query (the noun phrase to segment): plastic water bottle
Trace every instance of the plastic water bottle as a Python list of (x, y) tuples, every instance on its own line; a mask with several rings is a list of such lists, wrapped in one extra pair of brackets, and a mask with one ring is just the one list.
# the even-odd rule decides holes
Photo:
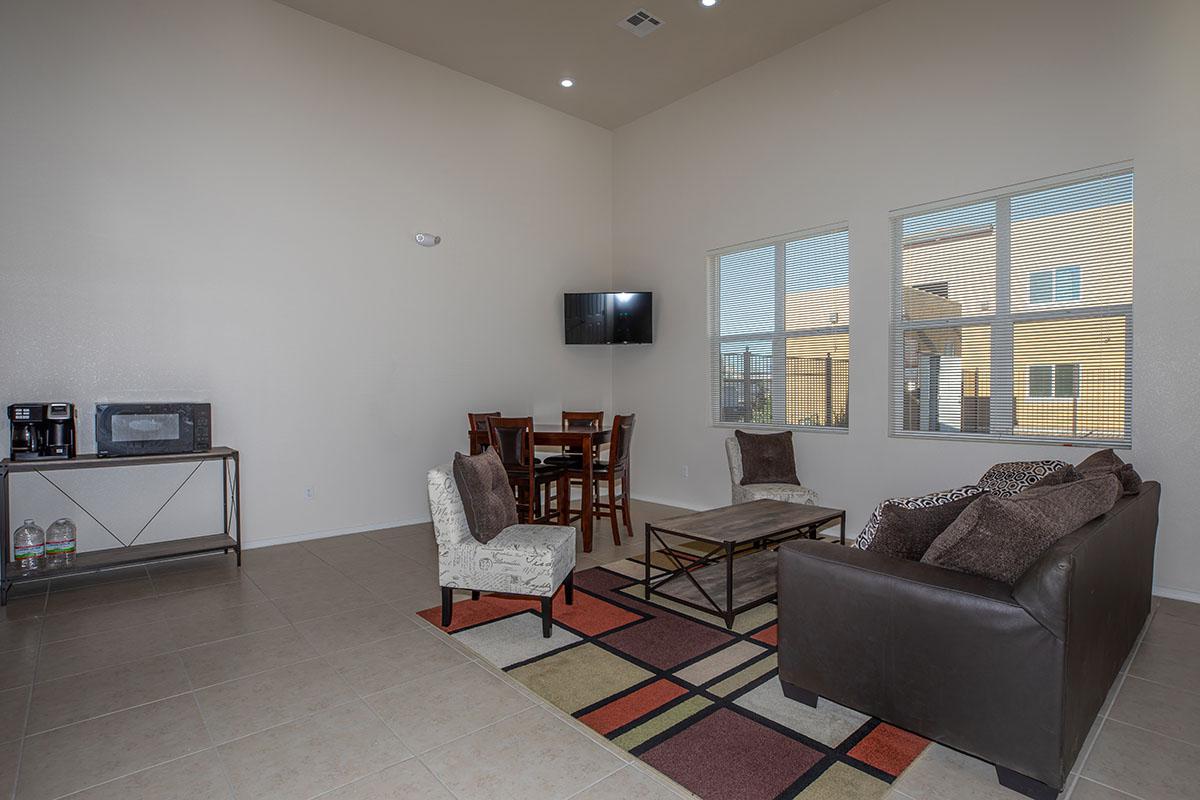
[(75, 560), (77, 528), (73, 521), (68, 518), (59, 518), (46, 529), (45, 540), (46, 568), (49, 570), (74, 566)]
[(21, 527), (15, 530), (13, 538), (14, 558), (19, 569), (25, 574), (36, 572), (42, 568), (45, 556), (45, 532), (31, 519), (26, 519)]

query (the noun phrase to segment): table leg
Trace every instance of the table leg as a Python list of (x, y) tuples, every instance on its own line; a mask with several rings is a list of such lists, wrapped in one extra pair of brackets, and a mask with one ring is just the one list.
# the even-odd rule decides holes
[(7, 575), (7, 569), (10, 548), (9, 539), (11, 532), (9, 525), (9, 473), (0, 467), (0, 525), (4, 525), (0, 534), (3, 538), (0, 548), (0, 606), (6, 606), (10, 587)]
[(846, 543), (846, 514), (843, 512), (840, 516), (840, 545), (844, 546)]
[(237, 545), (236, 550), (238, 567), (242, 567), (242, 533), (240, 491), (240, 456), (236, 451), (233, 456), (234, 467), (233, 498), (233, 503), (235, 511), (236, 539)]
[(645, 525), (645, 538), (646, 542), (645, 549), (645, 572), (644, 587), (645, 585), (644, 596), (648, 601), (650, 597), (651, 571), (651, 523), (647, 522)]
[(727, 629), (732, 629), (734, 620), (733, 605), (733, 593), (734, 579), (733, 575), (734, 559), (734, 543), (730, 542), (726, 544), (726, 612), (724, 616)]
[(581, 445), (583, 457), (582, 468), (583, 483), (581, 505), (582, 516), (581, 525), (584, 552), (592, 552), (593, 518), (593, 457), (592, 440), (590, 434), (584, 434)]

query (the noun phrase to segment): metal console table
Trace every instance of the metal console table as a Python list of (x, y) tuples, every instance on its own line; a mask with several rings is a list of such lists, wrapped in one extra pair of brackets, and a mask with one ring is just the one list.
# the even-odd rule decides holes
[[(199, 452), (150, 456), (98, 457), (93, 454), (80, 455), (74, 458), (36, 461), (17, 461), (9, 459), (0, 460), (0, 523), (5, 526), (0, 542), (0, 606), (6, 605), (10, 589), (16, 584), (152, 561), (213, 552), (234, 550), (241, 566), (240, 465), (238, 451), (226, 446)], [(20, 473), (38, 473), (119, 542), (121, 546), (77, 553), (74, 566), (39, 570), (34, 573), (22, 573), (12, 560), (12, 532), (9, 501), (10, 475)], [(44, 473), (69, 470), (156, 465), (196, 462), (196, 467), (127, 543), (75, 500)], [(222, 508), (223, 532), (169, 541), (134, 544), (141, 534), (205, 463), (218, 460), (222, 462)]]

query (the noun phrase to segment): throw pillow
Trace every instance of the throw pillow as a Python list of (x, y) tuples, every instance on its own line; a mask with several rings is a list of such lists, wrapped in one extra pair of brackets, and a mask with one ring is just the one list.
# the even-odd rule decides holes
[(978, 483), (980, 487), (999, 497), (1011, 496), (1035, 484), (1041, 479), (1065, 466), (1069, 466), (1068, 462), (1057, 460), (1006, 462), (994, 465), (982, 476)]
[(743, 474), (741, 485), (776, 483), (800, 485), (796, 472), (791, 430), (775, 434), (752, 434), (737, 429), (735, 433), (742, 456)]
[(956, 501), (965, 497), (976, 498), (983, 490), (977, 486), (964, 486), (956, 489), (941, 491), (917, 497), (893, 498), (882, 501), (874, 510), (865, 526), (858, 536), (854, 546), (860, 549), (870, 549), (871, 543), (875, 536), (882, 518), (882, 510), (886, 505), (893, 504), (911, 509), (918, 508), (928, 508)]
[(1003, 497), (987, 494), (972, 503), (934, 542), (922, 558), (922, 562), (993, 579), (1011, 585), (1057, 540), (1111, 509), (1122, 492), (1116, 476), (1103, 475), (1070, 483), (1029, 489), (1011, 497)]
[(918, 561), (942, 532), (972, 503), (978, 498), (979, 494), (969, 494), (950, 501), (930, 506), (906, 507), (897, 503), (882, 504), (879, 524), (867, 550), (890, 556)]
[(1033, 483), (1029, 488), (1058, 485), (1074, 482), (1082, 479), (1085, 477), (1073, 466), (1069, 464), (1044, 476)]
[(481, 543), (487, 543), (507, 527), (519, 522), (515, 498), (509, 483), (506, 469), (494, 449), (490, 448), (473, 457), (456, 452), (452, 469), (457, 487), (461, 496), (468, 527), (473, 537)]
[(1113, 474), (1117, 476), (1122, 485), (1123, 493), (1127, 495), (1136, 494), (1140, 491), (1142, 480), (1131, 464), (1126, 463), (1111, 449), (1106, 449), (1095, 453), (1089, 456), (1075, 468), (1086, 476)]

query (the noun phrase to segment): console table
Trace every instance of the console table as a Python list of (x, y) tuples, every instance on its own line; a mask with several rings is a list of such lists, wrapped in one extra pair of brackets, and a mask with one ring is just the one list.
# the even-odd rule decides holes
[[(240, 466), (238, 450), (226, 447), (217, 447), (202, 452), (144, 456), (98, 457), (94, 454), (84, 454), (70, 459), (36, 460), (30, 461), (6, 459), (0, 461), (0, 524), (5, 525), (0, 541), (0, 605), (6, 605), (9, 592), (14, 584), (95, 571), (138, 563), (220, 551), (235, 551), (239, 567), (241, 563)], [(10, 517), (10, 475), (36, 472), (119, 542), (119, 546), (77, 553), (73, 566), (22, 573), (12, 559), (12, 529)], [(196, 467), (127, 543), (75, 500), (46, 474), (58, 471), (172, 464), (196, 462)], [(222, 461), (222, 508), (223, 532), (168, 541), (136, 544), (138, 537), (206, 462)]]

